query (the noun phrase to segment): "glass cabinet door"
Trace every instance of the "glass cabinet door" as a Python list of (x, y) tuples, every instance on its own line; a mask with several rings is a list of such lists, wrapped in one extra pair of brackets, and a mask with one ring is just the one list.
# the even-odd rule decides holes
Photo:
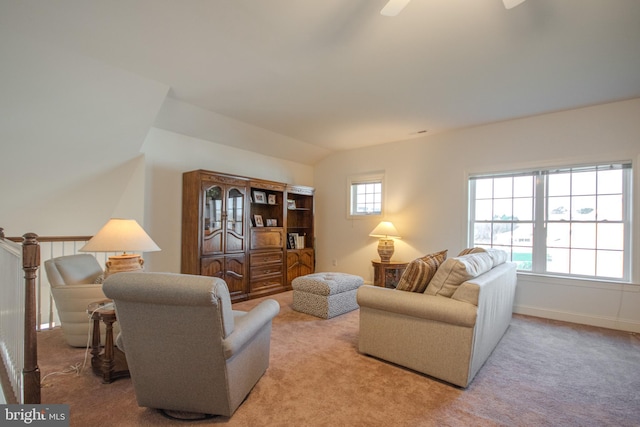
[(227, 193), (226, 206), (226, 252), (244, 252), (244, 230), (245, 208), (245, 192), (237, 188), (230, 188)]
[(222, 240), (223, 214), (223, 189), (219, 186), (213, 186), (206, 189), (205, 192), (203, 212), (203, 253), (218, 253), (222, 251), (223, 244)]

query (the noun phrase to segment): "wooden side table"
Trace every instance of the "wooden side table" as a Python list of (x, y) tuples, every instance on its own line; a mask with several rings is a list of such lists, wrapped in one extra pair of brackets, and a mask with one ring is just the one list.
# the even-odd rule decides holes
[[(87, 311), (93, 323), (92, 336), (91, 362), (92, 368), (95, 374), (102, 377), (103, 383), (110, 383), (116, 379), (130, 376), (125, 356), (123, 352), (114, 346), (113, 327), (113, 323), (117, 320), (116, 313), (111, 300), (103, 300), (88, 304)], [(104, 347), (104, 352), (100, 352), (101, 339), (100, 328), (100, 320), (106, 325), (106, 333)]]
[(384, 262), (372, 260), (372, 264), (374, 268), (374, 285), (382, 287), (392, 288), (396, 287), (404, 271), (409, 263), (408, 262), (394, 261)]

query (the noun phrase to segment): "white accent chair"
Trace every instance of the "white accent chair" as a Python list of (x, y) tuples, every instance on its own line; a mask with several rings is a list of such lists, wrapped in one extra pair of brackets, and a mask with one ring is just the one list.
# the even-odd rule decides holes
[(224, 280), (213, 277), (168, 273), (140, 273), (119, 273), (108, 277), (103, 284), (105, 295), (114, 301), (121, 332), (118, 339), (125, 353), (138, 405), (142, 407), (156, 408), (169, 415), (185, 413), (231, 416), (243, 401), (268, 368), (272, 320), (281, 308), (275, 300), (268, 299), (261, 302), (249, 312), (232, 310), (228, 288)]
[[(76, 255), (63, 256), (46, 260), (44, 264), (47, 276), (60, 320), (64, 336), (68, 344), (75, 347), (85, 347), (90, 343), (89, 336), (91, 329), (91, 325), (87, 311), (87, 307), (90, 303), (102, 300), (106, 298), (102, 290), (102, 284), (95, 281), (104, 273), (94, 255), (88, 254), (78, 254)], [(101, 342), (104, 343), (105, 326), (101, 324)], [(120, 330), (115, 323), (114, 328), (115, 335)]]

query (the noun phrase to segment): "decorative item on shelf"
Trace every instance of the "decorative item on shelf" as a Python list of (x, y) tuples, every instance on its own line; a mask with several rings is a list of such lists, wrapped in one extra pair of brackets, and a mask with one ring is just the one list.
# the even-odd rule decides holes
[(393, 239), (400, 239), (399, 233), (393, 224), (388, 221), (381, 221), (368, 236), (380, 238), (377, 250), (381, 260), (381, 262), (389, 262), (394, 252), (394, 243)]
[(261, 204), (265, 204), (267, 203), (266, 194), (265, 192), (261, 191), (253, 191), (253, 201), (256, 203)]
[(268, 204), (273, 205), (277, 204), (276, 203), (276, 195), (274, 194), (269, 194), (268, 197)]
[(296, 201), (291, 199), (288, 199), (287, 202), (287, 208), (290, 210), (295, 210), (296, 208)]
[(257, 215), (254, 215), (255, 226), (258, 227), (262, 227), (264, 226), (263, 219), (261, 215), (255, 214)]
[(277, 219), (266, 219), (266, 226), (269, 227), (277, 227)]
[(144, 261), (139, 254), (126, 253), (131, 251), (142, 252), (149, 252), (161, 250), (136, 221), (131, 219), (112, 218), (103, 226), (101, 230), (86, 243), (79, 251), (84, 252), (124, 252), (120, 255), (115, 255), (109, 256), (104, 274), (104, 278), (119, 272), (134, 271), (142, 270)]

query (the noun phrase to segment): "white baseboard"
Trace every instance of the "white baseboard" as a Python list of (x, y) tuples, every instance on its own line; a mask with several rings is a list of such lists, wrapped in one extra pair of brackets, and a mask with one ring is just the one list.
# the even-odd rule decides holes
[(600, 327), (631, 332), (640, 333), (640, 323), (634, 321), (624, 320), (614, 318), (593, 316), (577, 313), (555, 311), (520, 305), (515, 305), (513, 311), (514, 313), (574, 323), (583, 324)]

